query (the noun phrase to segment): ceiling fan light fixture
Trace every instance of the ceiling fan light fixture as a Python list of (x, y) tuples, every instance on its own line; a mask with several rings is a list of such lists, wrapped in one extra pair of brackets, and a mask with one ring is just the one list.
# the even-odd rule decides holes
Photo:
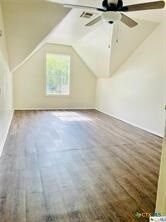
[(102, 19), (106, 22), (110, 22), (114, 23), (115, 22), (120, 21), (122, 16), (121, 15), (119, 12), (107, 11), (109, 12), (104, 12), (102, 15)]
[[(99, 16), (91, 21), (87, 24), (84, 26), (90, 26), (94, 25), (102, 20), (111, 24), (115, 23), (120, 21), (121, 22), (130, 28), (132, 28), (138, 25), (138, 23), (131, 18), (124, 14), (123, 12), (129, 12), (147, 10), (157, 9), (161, 9), (165, 7), (165, 0), (157, 0), (150, 2), (139, 3), (131, 5), (127, 5), (123, 6), (123, 1), (125, 0), (102, 0), (102, 7), (98, 8), (98, 7), (83, 5), (67, 4), (61, 3), (59, 4), (63, 4), (64, 7), (71, 8), (76, 8), (86, 10), (102, 12), (102, 15)], [(86, 18), (90, 18), (92, 17), (91, 13), (87, 13), (84, 11), (81, 16), (82, 17)], [(56, 2), (58, 0), (46, 0), (49, 1), (54, 1)]]

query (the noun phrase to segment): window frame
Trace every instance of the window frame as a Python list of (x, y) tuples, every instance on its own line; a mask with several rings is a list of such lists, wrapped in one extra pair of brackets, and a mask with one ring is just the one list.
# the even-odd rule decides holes
[[(71, 94), (71, 62), (72, 58), (71, 58), (72, 56), (70, 54), (57, 52), (46, 52), (45, 55), (45, 95), (48, 97), (69, 97)], [(49, 54), (53, 55), (68, 56), (70, 60), (69, 75), (69, 90), (68, 94), (52, 93), (48, 93), (47, 90), (47, 77), (48, 79), (47, 72), (47, 55)]]

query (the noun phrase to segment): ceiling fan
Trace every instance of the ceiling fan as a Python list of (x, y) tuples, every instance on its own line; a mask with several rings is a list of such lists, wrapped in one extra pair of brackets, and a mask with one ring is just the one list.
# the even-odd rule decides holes
[[(83, 9), (94, 10), (102, 12), (102, 14), (90, 22), (85, 25), (86, 26), (91, 26), (102, 20), (103, 20), (111, 24), (115, 22), (116, 22), (120, 21), (126, 25), (131, 28), (136, 26), (138, 23), (123, 13), (124, 12), (129, 12), (145, 10), (160, 9), (165, 7), (165, 2), (161, 0), (162, 1), (149, 2), (131, 5), (124, 6), (123, 4), (123, 0), (103, 0), (101, 8), (89, 6), (81, 5), (67, 4), (63, 4), (64, 7), (73, 8), (78, 8)], [(55, 1), (53, 0), (47, 0), (53, 2)]]

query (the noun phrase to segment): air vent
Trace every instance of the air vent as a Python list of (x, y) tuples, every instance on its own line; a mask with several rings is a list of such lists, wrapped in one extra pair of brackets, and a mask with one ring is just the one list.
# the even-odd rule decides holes
[(90, 18), (95, 14), (87, 12), (83, 12), (80, 17), (86, 18)]

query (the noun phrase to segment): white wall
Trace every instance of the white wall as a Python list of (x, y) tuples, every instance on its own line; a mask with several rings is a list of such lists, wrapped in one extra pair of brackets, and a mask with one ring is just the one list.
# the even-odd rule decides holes
[[(21, 67), (15, 72), (13, 76), (14, 86), (14, 105), (15, 109), (34, 109), (69, 108), (94, 108), (95, 94), (96, 78), (75, 52), (72, 47), (49, 44), (42, 48), (35, 54)], [(46, 75), (45, 64), (45, 56), (47, 52), (58, 53), (62, 53), (71, 55), (71, 96), (46, 96), (46, 84), (45, 79)]]
[(0, 29), (1, 29), (3, 33), (2, 37), (0, 37), (0, 156), (3, 148), (3, 146), (5, 141), (12, 116), (12, 76), (10, 72), (9, 71), (8, 60), (6, 48), (6, 43), (4, 29), (3, 22), (3, 18), (1, 8), (1, 4), (0, 7)]
[(164, 61), (166, 57), (164, 48), (165, 35), (164, 30), (166, 30), (165, 24), (163, 23), (156, 28), (152, 33), (136, 50), (128, 59), (117, 71), (113, 76), (107, 79), (98, 79), (97, 83), (96, 104), (97, 109), (137, 126), (146, 130), (154, 133), (163, 136), (165, 120), (164, 112), (164, 108), (166, 93), (165, 94), (166, 84), (166, 74), (164, 70)]

